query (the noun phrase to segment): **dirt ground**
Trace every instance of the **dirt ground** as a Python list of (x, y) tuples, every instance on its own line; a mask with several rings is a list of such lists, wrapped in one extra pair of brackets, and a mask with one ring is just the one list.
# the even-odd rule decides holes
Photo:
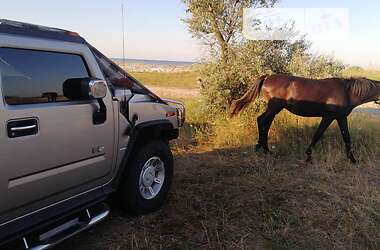
[[(109, 219), (91, 229), (59, 245), (56, 249), (175, 249), (181, 250), (196, 249), (345, 249), (349, 246), (353, 249), (378, 249), (376, 237), (380, 236), (379, 231), (371, 227), (362, 229), (352, 228), (352, 224), (341, 220), (361, 219), (355, 210), (361, 210), (359, 206), (352, 207), (348, 204), (358, 198), (362, 204), (364, 197), (380, 189), (380, 175), (379, 162), (361, 164), (357, 167), (347, 164), (335, 168), (333, 163), (306, 165), (302, 159), (286, 160), (282, 157), (258, 156), (249, 148), (210, 150), (189, 149), (185, 152), (175, 152), (175, 175), (170, 197), (166, 205), (156, 213), (135, 218), (124, 215), (115, 207)], [(375, 206), (379, 206), (374, 196), (370, 196)], [(375, 208), (366, 206), (367, 210)]]
[(240, 157), (237, 152), (227, 151), (223, 152), (211, 151), (199, 152), (191, 150), (185, 154), (181, 153), (175, 156), (175, 175), (171, 194), (167, 204), (158, 212), (140, 217), (132, 217), (122, 214), (115, 206), (108, 220), (58, 246), (56, 249), (69, 249), (73, 250), (80, 249), (266, 249), (270, 246), (267, 241), (257, 230), (261, 216), (255, 207), (261, 200), (256, 192), (248, 186), (242, 185), (243, 181), (249, 183), (249, 176), (251, 171), (255, 171), (255, 163), (242, 162), (236, 166), (233, 161)]
[[(159, 212), (139, 217), (132, 217), (121, 213), (117, 206), (113, 206), (109, 218), (89, 230), (65, 241), (53, 249), (62, 250), (105, 249), (109, 250), (134, 249), (144, 250), (163, 249), (167, 250), (214, 249), (365, 249), (379, 249), (380, 245), (379, 217), (380, 197), (380, 176), (379, 161), (367, 161), (363, 155), (360, 165), (354, 166), (346, 162), (344, 154), (339, 155), (331, 160), (322, 155), (317, 156), (313, 165), (305, 165), (303, 155), (290, 160), (286, 155), (267, 156), (255, 154), (253, 145), (245, 148), (210, 149), (199, 146), (179, 150), (175, 148), (175, 174), (170, 196), (165, 206)], [(368, 212), (374, 215), (368, 217)]]

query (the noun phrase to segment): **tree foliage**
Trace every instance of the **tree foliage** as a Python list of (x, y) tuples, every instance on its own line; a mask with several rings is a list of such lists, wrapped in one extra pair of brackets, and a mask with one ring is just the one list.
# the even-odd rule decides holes
[(304, 39), (292, 41), (253, 41), (245, 39), (242, 34), (242, 23), (243, 7), (273, 7), (278, 0), (183, 0), (190, 16), (185, 20), (192, 35), (209, 46), (212, 58), (201, 67), (201, 91), (209, 108), (220, 110), (225, 108), (235, 99), (244, 93), (249, 85), (258, 77), (263, 74), (284, 73), (316, 78), (340, 75), (340, 71), (344, 68), (342, 64), (330, 57), (313, 55), (310, 51), (311, 44)]
[(187, 12), (190, 13), (190, 17), (184, 20), (188, 25), (190, 31), (194, 37), (201, 40), (217, 52), (219, 52), (220, 60), (223, 62), (227, 62), (230, 45), (235, 43), (242, 38), (240, 30), (242, 26), (242, 18), (243, 8), (252, 7), (272, 7), (277, 0), (183, 0), (187, 7)]

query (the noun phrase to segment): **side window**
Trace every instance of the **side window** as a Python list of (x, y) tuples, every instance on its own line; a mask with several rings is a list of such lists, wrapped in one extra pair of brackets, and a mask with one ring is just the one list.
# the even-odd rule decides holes
[(8, 105), (28, 104), (69, 101), (63, 94), (63, 84), (67, 79), (74, 78), (85, 78), (90, 76), (82, 57), (78, 55), (54, 52), (30, 50), (10, 48), (0, 48), (0, 71), (2, 83), (2, 90), (5, 101)]

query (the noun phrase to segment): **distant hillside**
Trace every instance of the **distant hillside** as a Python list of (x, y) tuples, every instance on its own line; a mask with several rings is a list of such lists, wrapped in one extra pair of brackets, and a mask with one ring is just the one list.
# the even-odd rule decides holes
[[(178, 72), (191, 71), (193, 66), (197, 63), (193, 62), (179, 61), (153, 60), (131, 59), (125, 59), (125, 67), (128, 71), (141, 72)], [(111, 59), (116, 62), (119, 66), (123, 67), (124, 65), (123, 59), (116, 58)]]

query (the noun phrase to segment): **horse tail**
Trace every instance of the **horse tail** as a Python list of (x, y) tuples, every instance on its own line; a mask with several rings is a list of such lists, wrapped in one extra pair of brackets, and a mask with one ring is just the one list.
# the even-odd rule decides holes
[(232, 117), (240, 113), (243, 109), (247, 107), (250, 102), (251, 102), (259, 96), (264, 82), (266, 79), (268, 75), (264, 75), (260, 77), (259, 77), (254, 83), (246, 92), (242, 97), (232, 102), (230, 108), (230, 116)]

